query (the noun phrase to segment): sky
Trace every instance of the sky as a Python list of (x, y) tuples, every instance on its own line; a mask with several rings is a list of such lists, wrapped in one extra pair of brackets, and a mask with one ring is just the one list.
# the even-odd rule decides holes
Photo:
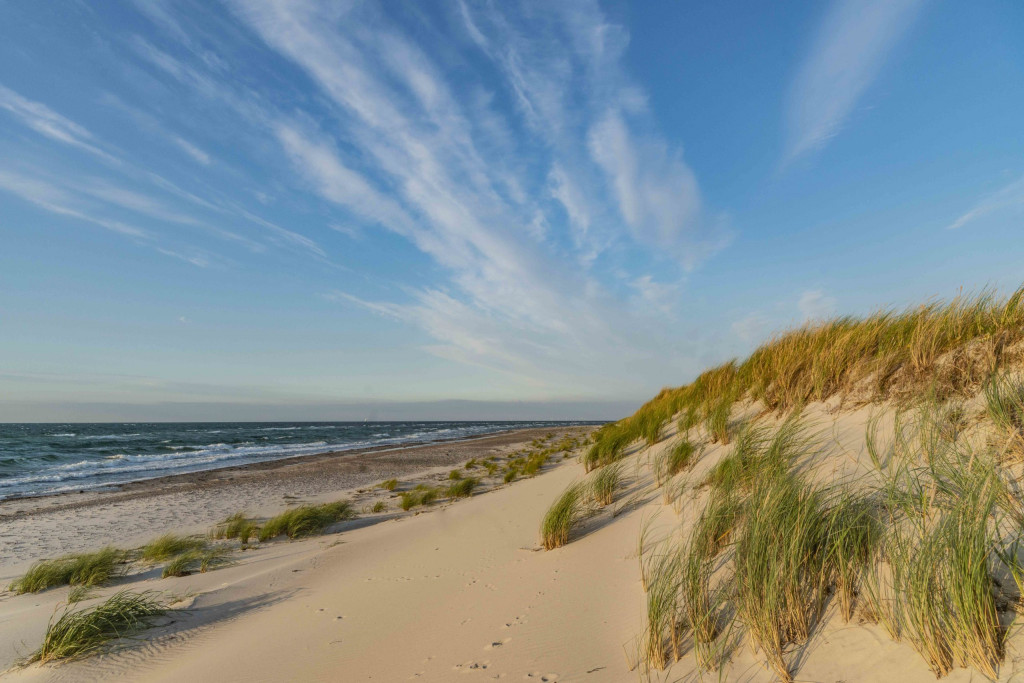
[(1007, 1), (843, 0), (786, 3), (533, 1), (317, 2), (310, 0), (146, 0), (94, 3), (68, 1), (0, 4), (0, 421), (438, 418), (618, 418), (666, 386), (683, 385), (708, 365), (743, 356), (779, 330), (832, 315), (857, 315), (989, 287), (1008, 293), (1024, 282), (1024, 4)]

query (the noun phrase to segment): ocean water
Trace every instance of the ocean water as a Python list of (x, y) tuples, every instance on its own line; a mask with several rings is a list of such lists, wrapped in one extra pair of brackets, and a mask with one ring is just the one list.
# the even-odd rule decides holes
[(582, 422), (325, 422), (275, 423), (131, 423), (103, 424), (0, 424), (0, 499), (91, 488), (168, 475), (325, 452), (454, 439), (518, 428), (586, 424)]

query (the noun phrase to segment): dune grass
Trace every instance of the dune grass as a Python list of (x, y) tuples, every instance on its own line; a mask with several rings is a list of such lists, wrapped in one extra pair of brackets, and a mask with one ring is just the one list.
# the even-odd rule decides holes
[(1017, 461), (1024, 459), (1024, 381), (1003, 375), (992, 377), (985, 387), (985, 397), (988, 416), (996, 427), (1001, 443), (998, 444), (1004, 460)]
[(98, 605), (74, 612), (67, 606), (60, 615), (50, 621), (40, 648), (30, 657), (30, 661), (46, 662), (77, 658), (95, 653), (114, 640), (130, 637), (151, 626), (157, 619), (170, 611), (167, 604), (156, 597), (157, 593), (121, 591)]
[(683, 439), (670, 448), (663, 450), (655, 459), (653, 463), (653, 469), (657, 486), (661, 486), (668, 480), (692, 466), (695, 461), (695, 445), (688, 440)]
[(291, 539), (321, 534), (329, 525), (356, 517), (356, 513), (349, 501), (342, 500), (318, 505), (303, 505), (286, 511), (266, 521), (259, 530), (259, 540), (263, 542), (284, 535)]
[(462, 470), (457, 468), (458, 469), (451, 470), (448, 475), (448, 479), (454, 481), (461, 480), (464, 476)]
[(394, 491), (397, 487), (399, 483), (398, 479), (392, 478), (379, 483), (375, 486), (378, 488), (381, 488), (388, 491)]
[(543, 519), (540, 530), (543, 547), (548, 551), (562, 546), (569, 542), (571, 531), (583, 517), (585, 488), (581, 483), (576, 482), (565, 489), (548, 510)]
[(624, 485), (623, 468), (623, 462), (618, 462), (602, 468), (591, 475), (590, 480), (590, 495), (592, 499), (598, 506), (603, 507), (614, 503), (617, 491)]
[(180, 535), (168, 533), (154, 539), (141, 548), (140, 555), (142, 561), (152, 563), (164, 561), (183, 553), (205, 549), (208, 545), (206, 540), (198, 537)]
[[(619, 461), (634, 443), (658, 441), (665, 421), (675, 418), (684, 438), (734, 444), (707, 476), (707, 503), (685, 543), (672, 553), (647, 551), (648, 524), (642, 527), (640, 545), (641, 580), (648, 595), (647, 662), (660, 668), (671, 653), (677, 659), (684, 644), (692, 643), (700, 668), (711, 670), (722, 663), (734, 622), (781, 681), (792, 680), (790, 651), (806, 642), (830, 600), (836, 600), (839, 615), (848, 622), (859, 607), (863, 618), (882, 622), (893, 637), (910, 642), (937, 676), (966, 665), (993, 679), (1003, 655), (1006, 619), (1000, 624), (999, 601), (1016, 599), (1024, 589), (1024, 567), (1018, 555), (1024, 523), (1024, 497), (1013, 474), (1000, 466), (1024, 460), (1024, 381), (1004, 371), (1007, 364), (1020, 362), (1024, 327), (1023, 288), (1002, 299), (987, 291), (899, 311), (884, 310), (864, 318), (849, 317), (813, 322), (773, 338), (740, 363), (733, 361), (704, 372), (686, 386), (662, 391), (632, 416), (603, 427), (582, 460), (588, 471)], [(884, 447), (877, 439), (878, 418), (870, 418), (865, 442), (875, 471), (861, 481), (814, 485), (793, 467), (812, 462), (817, 448), (797, 418), (803, 405), (836, 397), (860, 403), (892, 398), (897, 409), (892, 439)], [(755, 401), (769, 413), (792, 415), (779, 429), (733, 423), (732, 408), (739, 401)], [(979, 390), (984, 391), (986, 422), (977, 427), (968, 401)], [(659, 483), (671, 478), (668, 451), (652, 463)], [(991, 426), (997, 436), (983, 448), (971, 434), (987, 434)]]
[(37, 562), (25, 574), (10, 585), (9, 589), (19, 594), (40, 592), (52, 587), (67, 585), (91, 587), (103, 585), (123, 573), (126, 555), (124, 551), (112, 547), (108, 547), (96, 552), (66, 555), (56, 559)]
[(401, 509), (406, 511), (418, 506), (425, 505), (429, 505), (441, 497), (441, 489), (421, 484), (412, 490), (400, 494), (400, 505)]
[(386, 501), (376, 501), (370, 509), (370, 513), (381, 513), (387, 511), (388, 505)]
[(454, 482), (447, 488), (446, 493), (447, 497), (452, 498), (459, 498), (470, 497), (473, 491), (479, 483), (479, 480), (471, 477), (467, 477), (458, 480)]
[(250, 518), (243, 512), (236, 512), (214, 527), (210, 534), (213, 539), (238, 539), (244, 547), (251, 539), (259, 536), (260, 526), (255, 520)]
[(162, 577), (183, 577), (198, 572), (204, 573), (232, 564), (231, 549), (221, 546), (186, 551), (172, 558), (162, 571)]

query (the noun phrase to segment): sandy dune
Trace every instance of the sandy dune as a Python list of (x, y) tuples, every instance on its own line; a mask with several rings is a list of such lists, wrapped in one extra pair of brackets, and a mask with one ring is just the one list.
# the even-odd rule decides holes
[[(235, 567), (179, 579), (144, 578), (132, 586), (192, 594), (175, 620), (148, 633), (145, 641), (112, 654), (59, 666), (33, 666), (8, 672), (4, 680), (259, 681), (394, 681), (511, 680), (548, 681), (711, 680), (697, 672), (691, 655), (664, 671), (643, 671), (635, 666), (638, 637), (644, 629), (645, 596), (639, 580), (637, 541), (643, 520), (653, 518), (656, 539), (686, 528), (701, 503), (701, 491), (690, 489), (671, 506), (652, 485), (649, 458), (677, 440), (670, 427), (660, 444), (635, 452), (625, 461), (632, 483), (612, 515), (608, 509), (588, 519), (569, 545), (547, 553), (538, 549), (538, 524), (548, 506), (564, 487), (585, 474), (576, 460), (564, 460), (536, 477), (419, 514), (371, 524), (357, 520), (335, 533), (302, 542), (272, 544), (249, 554)], [(926, 683), (936, 678), (908, 644), (891, 640), (881, 627), (856, 620), (844, 624), (832, 605), (806, 647), (792, 654), (798, 681)], [(820, 403), (806, 413), (823, 446), (798, 465), (833, 481), (865, 466), (863, 436), (870, 409), (836, 415)], [(25, 653), (39, 641), (47, 619), (67, 589), (31, 596), (6, 596), (0, 604), (0, 642), (19, 640)], [(736, 649), (720, 680), (762, 682), (776, 679), (745, 643)], [(1010, 635), (999, 679), (1010, 682), (1024, 668), (1019, 635)], [(729, 446), (708, 446), (690, 477), (695, 481), (729, 451)], [(954, 682), (980, 680), (978, 673), (959, 667), (942, 680)]]

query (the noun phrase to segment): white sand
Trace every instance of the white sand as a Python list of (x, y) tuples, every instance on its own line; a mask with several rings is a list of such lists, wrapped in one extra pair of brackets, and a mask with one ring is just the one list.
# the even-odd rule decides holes
[[(676, 437), (670, 438), (630, 458), (626, 470), (637, 475), (638, 504), (615, 518), (606, 512), (590, 520), (570, 545), (548, 553), (538, 549), (538, 525), (547, 507), (567, 484), (584, 474), (580, 465), (570, 460), (537, 477), (419, 514), (296, 543), (276, 543), (244, 555), (239, 566), (179, 579), (141, 578), (131, 587), (195, 593), (190, 612), (151, 632), (147, 641), (119, 652), (61, 666), (33, 666), (7, 673), (9, 680), (254, 681), (445, 681), (462, 680), (637, 681), (629, 661), (643, 627), (645, 597), (640, 585), (636, 548), (642, 517), (656, 515), (656, 536), (688, 525), (700, 498), (683, 498), (679, 516), (651, 487), (647, 459), (653, 450), (670, 447)], [(845, 625), (832, 608), (808, 645), (795, 653), (798, 681), (892, 681), (911, 683), (935, 681), (921, 657), (909, 645), (892, 641), (880, 626), (854, 622)], [(864, 466), (863, 429), (869, 410), (845, 414), (837, 421), (820, 405), (810, 411), (828, 445), (814, 461), (816, 476), (831, 479)], [(2, 597), (0, 611), (0, 659), (10, 663), (13, 651), (5, 643), (24, 642), (23, 653), (35, 647), (56, 604), (66, 593), (66, 588), (35, 595)], [(761, 682), (775, 679), (745, 643), (735, 653), (722, 680)], [(691, 654), (665, 672), (651, 672), (651, 681), (699, 681)], [(1010, 680), (1024, 667), (1018, 634), (1010, 637), (999, 680)], [(705, 452), (693, 476), (698, 477), (730, 449), (715, 445)], [(978, 673), (957, 668), (944, 681), (982, 680)]]

